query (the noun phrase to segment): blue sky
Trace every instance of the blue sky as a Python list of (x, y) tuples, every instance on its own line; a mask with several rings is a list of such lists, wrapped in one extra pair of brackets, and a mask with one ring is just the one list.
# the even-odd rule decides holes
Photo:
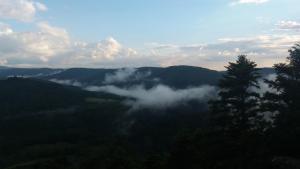
[[(78, 38), (94, 41), (105, 38), (108, 36), (112, 36), (126, 43), (137, 45), (148, 42), (175, 43), (183, 44), (188, 43), (213, 42), (217, 39), (226, 36), (235, 36), (256, 35), (265, 32), (270, 32), (273, 28), (274, 24), (280, 20), (295, 20), (299, 19), (299, 15), (300, 5), (298, 0), (275, 0), (262, 4), (247, 4), (231, 6), (231, 0), (153, 0), (131, 0), (127, 1), (117, 0), (111, 0), (107, 1), (103, 0), (76, 1), (66, 0), (49, 0), (43, 2), (49, 7), (49, 11), (42, 16), (48, 19), (51, 23), (65, 28), (70, 31), (72, 35)], [(270, 23), (260, 23), (259, 18), (263, 18)]]
[[(9, 46), (0, 50), (1, 55), (0, 62), (5, 65), (22, 66), (73, 67), (77, 66), (86, 67), (167, 66), (181, 64), (200, 66), (217, 69), (222, 69), (227, 62), (232, 60), (239, 54), (247, 54), (255, 60), (261, 62), (261, 66), (270, 66), (274, 63), (282, 61), (289, 47), (299, 40), (300, 24), (300, 0), (150, 0), (105, 0), (91, 0), (87, 1), (73, 0), (0, 0), (0, 20), (2, 29), (10, 29), (14, 32), (10, 34), (0, 34), (0, 40), (10, 38), (11, 44), (21, 46)], [(55, 46), (56, 42), (61, 42), (60, 46)], [(21, 11), (19, 14), (12, 11)], [(36, 41), (41, 43), (32, 43)]]

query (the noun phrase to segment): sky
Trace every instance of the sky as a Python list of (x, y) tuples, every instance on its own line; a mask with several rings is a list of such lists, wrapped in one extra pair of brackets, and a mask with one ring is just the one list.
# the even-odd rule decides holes
[(0, 66), (27, 67), (54, 67), (65, 68), (74, 67), (107, 68), (158, 66), (163, 67), (177, 65), (184, 65), (199, 66), (212, 69), (223, 70), (227, 63), (235, 60), (238, 55), (245, 54), (251, 59), (257, 62), (259, 67), (270, 67), (275, 63), (284, 62), (290, 47), (300, 41), (300, 0), (150, 0), (90, 0), (86, 1), (78, 0), (0, 0)]

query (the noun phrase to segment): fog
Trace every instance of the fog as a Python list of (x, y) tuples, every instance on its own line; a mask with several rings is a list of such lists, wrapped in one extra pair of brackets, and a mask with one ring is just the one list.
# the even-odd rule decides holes
[(133, 68), (122, 68), (124, 69), (119, 69), (113, 73), (111, 74), (106, 74), (105, 78), (103, 83), (106, 84), (119, 83), (123, 83), (131, 81), (140, 80), (147, 77), (151, 75), (151, 72), (138, 72), (137, 69)]
[(274, 81), (276, 78), (276, 74), (270, 74), (258, 80), (258, 84), (259, 88), (253, 88), (249, 89), (260, 94), (260, 96), (262, 96), (267, 92), (274, 93), (278, 92), (274, 89), (270, 88), (269, 84), (266, 83), (265, 80)]
[(127, 99), (126, 104), (130, 105), (133, 110), (144, 108), (159, 109), (164, 109), (179, 105), (184, 104), (192, 100), (196, 100), (200, 102), (206, 102), (211, 99), (216, 98), (217, 92), (215, 87), (206, 85), (204, 86), (190, 88), (177, 90), (164, 85), (158, 85), (152, 88), (148, 89), (142, 86), (136, 86), (128, 88), (121, 88), (114, 86), (109, 85), (107, 86), (91, 86), (86, 88), (86, 90), (91, 91), (105, 92), (113, 94), (130, 98), (131, 99)]
[(73, 86), (78, 87), (82, 87), (83, 86), (82, 83), (79, 82), (74, 80), (66, 80), (54, 79), (50, 79), (51, 82), (54, 82), (59, 84)]
[[(151, 88), (146, 88), (142, 85), (137, 85), (129, 87), (119, 87), (112, 85), (115, 83), (123, 83), (132, 81), (137, 80), (142, 80), (147, 77), (151, 75), (151, 72), (139, 72), (133, 68), (126, 68), (117, 70), (113, 73), (106, 75), (102, 86), (90, 86), (87, 84), (83, 85), (83, 84), (77, 81), (73, 80), (65, 80), (51, 79), (50, 81), (65, 85), (69, 85), (79, 87), (89, 91), (100, 92), (104, 92), (122, 96), (127, 98), (124, 103), (132, 107), (132, 110), (136, 110), (145, 108), (158, 109), (164, 109), (171, 108), (177, 106), (183, 105), (193, 100), (197, 101), (201, 103), (205, 103), (209, 100), (218, 98), (217, 97), (218, 88), (214, 86), (205, 85), (196, 87), (192, 87), (184, 89), (175, 89), (169, 86), (161, 84), (155, 86)], [(271, 74), (258, 80), (258, 84), (260, 88), (249, 88), (254, 91), (258, 93), (262, 96), (267, 92), (277, 92), (269, 86), (264, 80), (275, 80), (276, 76), (275, 74)]]

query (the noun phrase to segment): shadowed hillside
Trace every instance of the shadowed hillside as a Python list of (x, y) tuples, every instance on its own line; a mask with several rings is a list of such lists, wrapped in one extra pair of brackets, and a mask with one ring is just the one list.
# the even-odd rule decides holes
[(0, 100), (1, 116), (12, 115), (16, 113), (39, 112), (37, 111), (53, 110), (63, 108), (70, 108), (78, 106), (82, 104), (87, 96), (92, 95), (91, 93), (82, 90), (78, 88), (72, 87), (63, 86), (55, 83), (36, 79), (13, 78), (9, 78), (4, 80), (0, 80)]

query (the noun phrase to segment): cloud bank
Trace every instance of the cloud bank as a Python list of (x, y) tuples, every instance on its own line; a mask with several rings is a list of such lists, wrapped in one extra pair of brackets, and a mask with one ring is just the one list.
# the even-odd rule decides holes
[(159, 85), (150, 89), (146, 89), (142, 86), (137, 86), (129, 88), (121, 88), (113, 86), (91, 86), (86, 88), (86, 90), (91, 91), (97, 91), (106, 92), (117, 95), (126, 97), (131, 98), (125, 102), (132, 107), (132, 110), (136, 110), (145, 108), (156, 109), (164, 109), (169, 108), (183, 104), (187, 103), (188, 101), (195, 100), (199, 101), (204, 103), (209, 100), (216, 97), (217, 93), (215, 87), (209, 86), (203, 86), (191, 88), (186, 89), (176, 90), (164, 85)]
[[(205, 85), (197, 87), (192, 87), (184, 89), (175, 89), (165, 85), (161, 84), (155, 86), (150, 88), (146, 88), (142, 85), (136, 85), (128, 87), (118, 87), (113, 85), (95, 86), (91, 86), (87, 84), (83, 84), (75, 80), (65, 80), (51, 79), (50, 81), (61, 84), (79, 87), (85, 90), (95, 92), (101, 92), (110, 93), (116, 95), (121, 96), (126, 98), (124, 103), (129, 106), (130, 106), (132, 111), (143, 109), (147, 109), (162, 110), (179, 106), (187, 104), (190, 101), (197, 101), (200, 103), (207, 103), (207, 101), (218, 98), (218, 88), (215, 86)], [(260, 88), (249, 88), (249, 90), (259, 93), (261, 97), (267, 92), (276, 93), (276, 90), (269, 87), (265, 80), (276, 80), (276, 74), (270, 74), (258, 80), (258, 84)], [(130, 81), (128, 77), (132, 76), (136, 73), (136, 69), (120, 69), (110, 76), (111, 81), (105, 81), (111, 83), (126, 82)]]
[[(36, 19), (39, 12), (45, 11), (48, 9), (46, 5), (34, 0), (0, 0), (0, 19), (4, 19), (13, 20), (21, 22), (30, 22), (35, 29), (28, 31), (17, 31), (9, 25), (4, 23), (0, 23), (0, 66), (27, 67), (53, 67), (68, 68), (72, 67), (109, 68), (132, 67), (153, 66), (161, 66), (186, 65), (206, 67), (213, 69), (222, 70), (227, 63), (233, 61), (237, 55), (246, 54), (252, 59), (256, 61), (261, 67), (272, 66), (274, 63), (283, 62), (288, 54), (288, 49), (294, 44), (300, 41), (300, 35), (298, 34), (300, 27), (298, 21), (281, 21), (276, 25), (279, 31), (271, 34), (264, 34), (248, 37), (223, 38), (211, 43), (181, 45), (175, 44), (166, 44), (154, 42), (148, 43), (137, 49), (128, 47), (112, 37), (96, 42), (88, 42), (76, 40), (72, 37), (66, 29), (51, 25), (47, 22)], [(232, 4), (262, 4), (268, 2), (268, 0), (235, 0)]]
[(285, 61), (285, 58), (288, 54), (288, 50), (291, 46), (300, 41), (300, 35), (296, 34), (274, 34), (272, 35), (263, 35), (251, 37), (231, 38), (223, 38), (218, 40), (218, 42), (209, 44), (180, 45), (170, 44), (150, 44), (150, 48), (154, 57), (160, 60), (159, 61), (160, 65), (165, 66), (170, 66), (180, 64), (198, 66), (207, 67), (205, 66), (210, 65), (210, 68), (220, 70), (224, 68), (227, 63), (235, 60), (237, 55), (244, 54), (248, 55), (250, 59), (256, 61), (260, 67), (271, 67), (274, 63), (283, 62)]
[[(61, 67), (65, 68), (74, 67), (98, 67), (110, 68), (131, 67), (154, 66), (161, 66), (186, 65), (208, 67), (212, 69), (222, 70), (229, 61), (235, 60), (236, 56), (242, 54), (246, 54), (261, 66), (271, 66), (275, 63), (282, 62), (288, 54), (288, 49), (294, 44), (300, 41), (300, 35), (296, 34), (281, 34), (263, 35), (251, 37), (229, 38), (223, 38), (214, 43), (183, 45), (153, 43), (147, 44), (144, 49), (139, 51), (125, 46), (120, 43), (115, 39), (111, 37), (95, 43), (90, 43), (82, 41), (75, 41), (65, 29), (53, 26), (46, 22), (40, 22), (36, 24), (37, 31), (27, 32), (16, 32), (8, 25), (4, 23), (0, 24), (0, 64), (3, 65), (21, 67)], [(296, 26), (288, 28), (295, 28)]]
[(8, 24), (0, 24), (0, 51), (2, 63), (12, 66), (27, 67), (25, 66), (36, 67), (46, 66), (55, 67), (55, 66), (62, 67), (71, 67), (75, 66), (92, 67), (96, 65), (113, 65), (113, 63), (121, 65), (121, 62), (125, 63), (135, 59), (138, 63), (138, 57), (134, 57), (137, 53), (134, 49), (123, 47), (121, 44), (111, 37), (97, 43), (90, 43), (74, 41), (65, 29), (53, 26), (46, 22), (40, 22), (36, 24), (38, 31), (34, 32), (15, 32)]

